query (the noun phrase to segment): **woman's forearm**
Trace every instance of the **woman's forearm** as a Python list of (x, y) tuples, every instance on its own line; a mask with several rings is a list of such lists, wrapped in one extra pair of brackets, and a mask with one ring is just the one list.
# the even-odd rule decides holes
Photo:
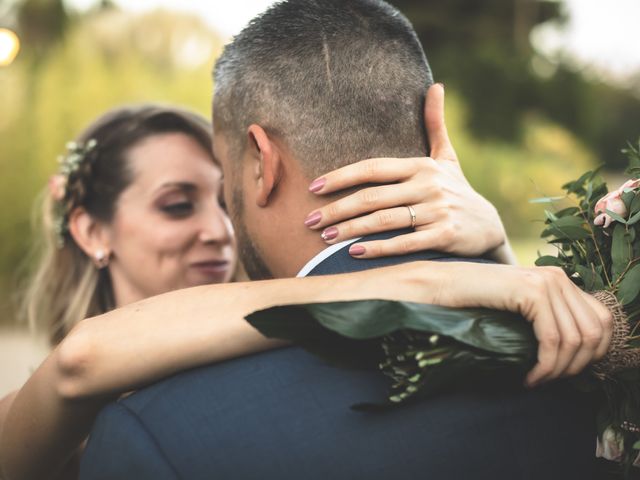
[(144, 300), (81, 322), (45, 360), (20, 391), (11, 405), (0, 438), (0, 464), (9, 479), (41, 478), (53, 474), (61, 468), (88, 433), (100, 408), (126, 391), (137, 389), (158, 379), (184, 369), (281, 346), (282, 342), (265, 339), (243, 319), (248, 313), (279, 304), (373, 298), (385, 298), (429, 302), (429, 292), (436, 292), (435, 287), (438, 268), (434, 268), (432, 275), (424, 275), (430, 270), (406, 265), (346, 275), (206, 286), (177, 291)]
[(65, 397), (77, 399), (93, 395), (134, 389), (181, 370), (282, 346), (283, 342), (265, 338), (245, 321), (244, 317), (251, 312), (276, 305), (372, 298), (404, 299), (427, 302), (434, 300), (435, 285), (442, 279), (442, 272), (436, 274), (440, 266), (436, 264), (434, 269), (404, 265), (379, 270), (342, 275), (203, 286), (173, 292), (147, 299), (82, 322), (63, 342), (57, 354), (59, 364), (63, 374), (59, 390)]
[[(501, 275), (513, 271), (509, 266), (440, 262), (416, 262), (381, 269), (342, 275), (203, 286), (172, 292), (138, 302), (81, 322), (45, 360), (18, 393), (11, 405), (0, 434), (0, 464), (10, 480), (40, 478), (53, 475), (65, 464), (88, 433), (100, 408), (123, 393), (136, 389), (179, 371), (284, 345), (279, 341), (266, 339), (244, 320), (245, 315), (257, 310), (283, 304), (370, 299), (387, 299), (439, 304), (446, 306), (472, 306), (503, 307), (495, 298), (509, 296), (508, 285), (515, 283), (511, 275)], [(509, 278), (494, 294), (487, 292), (487, 278)]]

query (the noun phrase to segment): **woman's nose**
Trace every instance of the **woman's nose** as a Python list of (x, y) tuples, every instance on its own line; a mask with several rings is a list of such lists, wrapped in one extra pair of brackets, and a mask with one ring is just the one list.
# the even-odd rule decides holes
[(232, 225), (227, 215), (220, 207), (209, 211), (208, 214), (203, 215), (202, 223), (199, 238), (203, 243), (217, 243), (226, 244), (231, 243), (234, 234)]

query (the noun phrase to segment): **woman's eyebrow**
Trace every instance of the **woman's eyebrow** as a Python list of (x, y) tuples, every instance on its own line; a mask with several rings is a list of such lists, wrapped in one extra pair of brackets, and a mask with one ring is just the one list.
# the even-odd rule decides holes
[(171, 188), (176, 188), (187, 191), (193, 191), (197, 189), (196, 184), (189, 182), (167, 182), (160, 185), (156, 190), (161, 190)]

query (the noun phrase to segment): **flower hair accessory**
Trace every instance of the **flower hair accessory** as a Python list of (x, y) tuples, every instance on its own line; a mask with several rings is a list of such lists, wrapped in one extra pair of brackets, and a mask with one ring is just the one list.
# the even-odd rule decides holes
[(49, 193), (55, 202), (54, 207), (54, 228), (56, 235), (59, 249), (64, 246), (64, 236), (68, 230), (68, 215), (73, 207), (78, 203), (74, 195), (71, 194), (70, 183), (79, 171), (89, 153), (96, 147), (97, 143), (96, 139), (90, 139), (86, 143), (74, 142), (68, 142), (66, 145), (67, 153), (58, 157), (59, 171), (49, 179), (48, 185)]

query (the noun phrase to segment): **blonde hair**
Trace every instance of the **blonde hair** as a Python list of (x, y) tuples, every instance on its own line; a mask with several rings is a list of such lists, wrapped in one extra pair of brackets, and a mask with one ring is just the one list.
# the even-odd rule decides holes
[(22, 305), (22, 313), (33, 330), (47, 332), (51, 346), (58, 344), (80, 320), (103, 313), (114, 308), (115, 304), (107, 270), (98, 270), (88, 256), (72, 241), (67, 241), (61, 248), (55, 229), (51, 195), (46, 192), (39, 201), (41, 211), (37, 212), (41, 225), (35, 254), (39, 259), (23, 296)]
[(35, 245), (36, 262), (29, 282), (23, 294), (21, 310), (23, 315), (33, 328), (46, 331), (52, 345), (59, 343), (77, 323), (86, 318), (104, 313), (116, 307), (108, 268), (98, 269), (90, 258), (77, 245), (68, 229), (68, 217), (75, 208), (82, 207), (93, 217), (106, 223), (112, 220), (120, 194), (133, 180), (127, 157), (128, 150), (149, 136), (177, 131), (187, 134), (199, 143), (205, 151), (211, 152), (211, 125), (202, 117), (191, 112), (172, 107), (147, 105), (137, 107), (125, 107), (108, 112), (93, 123), (77, 140), (84, 145), (90, 140), (95, 140), (96, 147), (87, 152), (80, 165), (67, 176), (64, 198), (56, 200), (47, 192), (41, 200), (37, 221), (40, 226)]

